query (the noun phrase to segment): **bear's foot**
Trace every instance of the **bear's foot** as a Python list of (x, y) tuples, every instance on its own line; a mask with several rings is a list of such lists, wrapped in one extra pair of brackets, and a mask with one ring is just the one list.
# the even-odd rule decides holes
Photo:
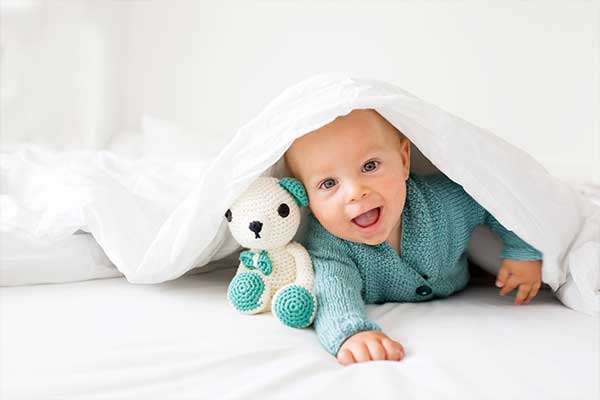
[(295, 328), (303, 328), (309, 326), (313, 321), (316, 314), (317, 302), (316, 297), (307, 289), (298, 285), (292, 284), (283, 287), (276, 293), (272, 300), (272, 311), (279, 320), (286, 325)]
[(269, 289), (268, 285), (261, 275), (255, 272), (243, 272), (236, 275), (230, 283), (228, 290), (228, 298), (231, 305), (237, 310), (244, 313), (251, 314), (259, 313), (265, 309), (267, 305), (267, 297), (269, 293)]

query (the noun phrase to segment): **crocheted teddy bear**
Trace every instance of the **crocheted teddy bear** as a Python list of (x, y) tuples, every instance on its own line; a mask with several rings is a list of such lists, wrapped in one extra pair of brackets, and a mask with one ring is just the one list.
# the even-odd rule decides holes
[(290, 242), (296, 233), (300, 223), (300, 207), (308, 205), (308, 198), (304, 187), (298, 180), (291, 178), (278, 179), (270, 177), (258, 177), (225, 213), (231, 233), (238, 243), (250, 250), (241, 252), (238, 270), (228, 289), (228, 300), (235, 309), (243, 313), (252, 314), (270, 311), (285, 325), (297, 328), (307, 327), (313, 322), (317, 307), (317, 301), (313, 291), (314, 275), (310, 256), (304, 247), (296, 242)]

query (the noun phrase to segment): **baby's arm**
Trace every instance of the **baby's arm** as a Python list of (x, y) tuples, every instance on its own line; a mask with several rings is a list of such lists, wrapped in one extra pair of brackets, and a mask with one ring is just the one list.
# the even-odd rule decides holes
[(536, 249), (521, 239), (513, 232), (507, 229), (492, 215), (470, 196), (461, 186), (442, 175), (435, 175), (427, 178), (437, 190), (445, 204), (449, 207), (447, 211), (456, 232), (471, 232), (478, 225), (483, 224), (499, 235), (504, 244), (501, 256), (501, 267), (498, 274), (496, 285), (501, 288), (500, 295), (505, 295), (518, 286), (518, 293), (515, 300), (515, 304), (520, 304), (524, 301), (529, 302), (537, 293), (541, 285), (542, 254)]
[(356, 266), (350, 264), (342, 263), (338, 260), (313, 257), (313, 264), (315, 271), (315, 292), (319, 306), (314, 325), (321, 344), (344, 365), (373, 360), (400, 360), (403, 356), (403, 349), (401, 345), (387, 337), (376, 324), (368, 320), (361, 294), (362, 282)]
[[(374, 359), (382, 359), (382, 353), (388, 359), (399, 359), (400, 344), (387, 339), (378, 326), (367, 318), (364, 302), (361, 294), (363, 283), (358, 268), (349, 255), (348, 249), (341, 239), (337, 238), (324, 229), (312, 216), (311, 222), (305, 245), (311, 257), (315, 276), (315, 284), (314, 289), (318, 304), (314, 327), (320, 342), (327, 351), (338, 358), (339, 363), (346, 364)], [(386, 353), (381, 351), (382, 346)]]
[(497, 221), (495, 217), (486, 210), (482, 208), (484, 212), (484, 219), (483, 223), (489, 227), (493, 231), (499, 235), (503, 242), (504, 246), (500, 258), (504, 259), (519, 260), (540, 260), (543, 258), (540, 252), (517, 236), (514, 232), (507, 229)]

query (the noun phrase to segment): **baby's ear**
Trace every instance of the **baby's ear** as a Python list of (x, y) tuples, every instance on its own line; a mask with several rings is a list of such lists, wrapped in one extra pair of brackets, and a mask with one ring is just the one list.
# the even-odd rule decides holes
[(408, 139), (404, 137), (402, 143), (400, 153), (401, 151), (401, 157), (403, 161), (403, 167), (405, 174), (405, 179), (408, 179), (410, 173), (411, 163), (411, 143)]
[(305, 189), (301, 182), (296, 179), (292, 178), (283, 178), (279, 181), (279, 185), (283, 188), (293, 196), (296, 202), (299, 207), (307, 206), (309, 203), (307, 194)]

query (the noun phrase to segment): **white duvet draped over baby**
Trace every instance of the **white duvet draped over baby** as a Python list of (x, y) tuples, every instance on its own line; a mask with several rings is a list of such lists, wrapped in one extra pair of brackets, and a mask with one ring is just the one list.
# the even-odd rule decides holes
[(155, 187), (180, 193), (162, 202), (160, 197), (141, 196), (122, 182), (94, 176), (87, 181), (85, 200), (72, 205), (79, 208), (79, 228), (91, 232), (110, 260), (132, 283), (156, 283), (177, 278), (189, 270), (234, 251), (236, 246), (228, 232), (223, 215), (229, 204), (259, 175), (280, 175), (281, 156), (296, 138), (356, 109), (373, 108), (406, 135), (437, 168), (459, 184), (504, 225), (544, 254), (543, 281), (551, 286), (563, 303), (572, 308), (589, 313), (598, 313), (600, 309), (600, 209), (568, 185), (551, 175), (529, 155), (491, 133), (450, 114), (394, 86), (380, 82), (335, 75), (320, 75), (289, 88), (267, 106), (258, 116), (242, 127), (217, 157), (206, 163), (190, 164), (189, 180), (181, 181), (162, 181)]

